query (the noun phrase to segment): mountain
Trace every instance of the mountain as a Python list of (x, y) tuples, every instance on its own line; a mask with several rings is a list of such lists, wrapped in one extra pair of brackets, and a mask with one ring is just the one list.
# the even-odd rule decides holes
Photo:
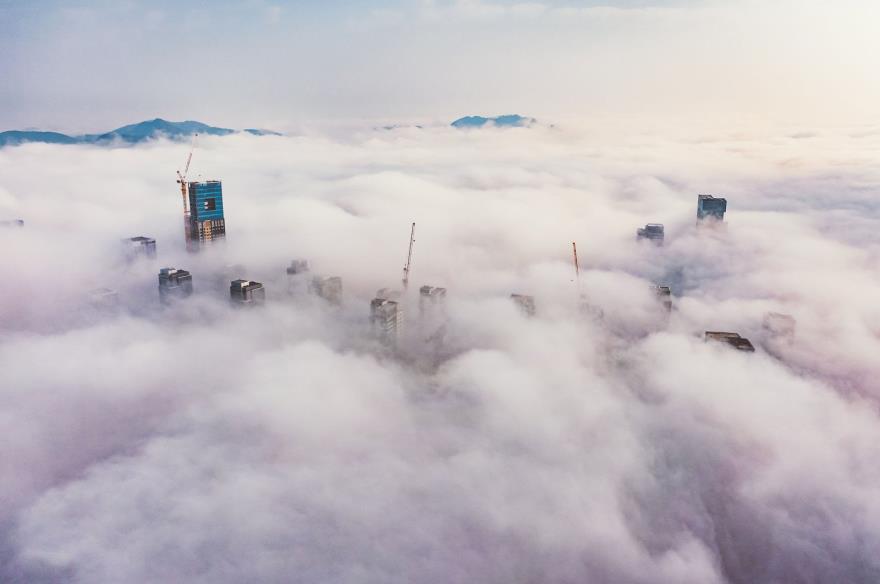
[(460, 118), (451, 123), (451, 126), (458, 128), (477, 128), (486, 126), (505, 127), (527, 127), (537, 122), (534, 118), (526, 117), (515, 114), (509, 114), (494, 117), (472, 116), (468, 116)]
[[(236, 130), (211, 126), (197, 121), (171, 122), (159, 118), (125, 126), (105, 133), (73, 136), (52, 132), (30, 131), (12, 131), (0, 132), (0, 146), (13, 145), (29, 142), (38, 142), (60, 144), (101, 144), (120, 143), (134, 144), (161, 137), (177, 140), (185, 139), (196, 133), (221, 136), (235, 133)], [(243, 131), (255, 135), (282, 135), (269, 130), (247, 129)]]
[(14, 145), (29, 142), (39, 142), (59, 144), (69, 144), (76, 143), (78, 139), (63, 134), (54, 132), (32, 131), (7, 131), (0, 133), (0, 147), (8, 145)]

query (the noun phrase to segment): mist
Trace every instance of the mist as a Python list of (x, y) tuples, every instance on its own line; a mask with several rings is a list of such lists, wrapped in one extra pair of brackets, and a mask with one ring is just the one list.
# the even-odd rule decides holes
[[(190, 145), (160, 140), (133, 147), (25, 145), (0, 149), (0, 219), (23, 218), (25, 226), (0, 229), (0, 268), (5, 276), (0, 311), (0, 576), (3, 582), (372, 582), (865, 583), (880, 581), (880, 423), (880, 229), (879, 128), (859, 126), (648, 127), (611, 121), (566, 120), (525, 128), (462, 131), (441, 126), (307, 131), (288, 136), (201, 137), (190, 175), (223, 181), (227, 241), (197, 255), (184, 250), (180, 193), (174, 180)], [(403, 328), (396, 347), (380, 342), (369, 324), (369, 302), (381, 287), (399, 288), (412, 221), (417, 231)], [(313, 273), (343, 277), (344, 301), (337, 309), (306, 293), (290, 294), (285, 269), (292, 259), (308, 259)], [(168, 307), (158, 302), (157, 273), (162, 266), (192, 271), (195, 294)], [(229, 306), (229, 280), (240, 277), (265, 283), (267, 305), (248, 311)], [(727, 197), (725, 225), (710, 229), (695, 226), (698, 192)], [(158, 258), (125, 259), (119, 239), (140, 234), (157, 238)], [(419, 285), (447, 287), (446, 306), (430, 318), (419, 310)], [(753, 341), (754, 354), (702, 340), (706, 330), (736, 331)], [(777, 339), (761, 325), (769, 312), (790, 314), (797, 322), (792, 338)], [(665, 223), (665, 245), (635, 241), (638, 226)], [(88, 293), (101, 286), (119, 291), (118, 308), (94, 307)], [(534, 295), (537, 315), (528, 318), (509, 300), (511, 292)], [(650, 287), (670, 285), (674, 308), (667, 314)], [(577, 242), (580, 276), (575, 275), (570, 243)]]

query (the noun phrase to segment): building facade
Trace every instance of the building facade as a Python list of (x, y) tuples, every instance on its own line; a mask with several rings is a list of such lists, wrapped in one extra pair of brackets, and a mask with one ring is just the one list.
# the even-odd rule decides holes
[(713, 219), (717, 221), (723, 221), (727, 206), (727, 202), (725, 198), (717, 198), (711, 195), (698, 195), (698, 200), (697, 217), (698, 221), (702, 221), (706, 219)]
[(168, 303), (173, 301), (173, 299), (185, 298), (191, 295), (193, 291), (192, 276), (189, 271), (173, 268), (161, 268), (158, 277), (158, 283), (160, 299), (163, 303)]
[(214, 241), (225, 239), (226, 232), (222, 192), (222, 183), (218, 181), (208, 181), (204, 182), (188, 182), (188, 207), (189, 213), (186, 226), (186, 237), (187, 249), (195, 252)]
[(243, 306), (248, 306), (261, 305), (265, 303), (265, 289), (262, 283), (241, 279), (231, 281), (230, 288), (230, 300), (234, 305)]

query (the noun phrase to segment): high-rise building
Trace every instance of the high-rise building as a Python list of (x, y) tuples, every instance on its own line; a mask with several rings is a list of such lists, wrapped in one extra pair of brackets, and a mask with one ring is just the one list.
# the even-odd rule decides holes
[(419, 303), (420, 311), (423, 315), (427, 312), (442, 305), (445, 301), (447, 289), (445, 288), (425, 285), (420, 288), (420, 298)]
[(665, 229), (663, 224), (652, 224), (648, 223), (644, 228), (639, 228), (637, 231), (637, 240), (645, 239), (649, 240), (658, 245), (662, 245), (664, 241)]
[(305, 279), (310, 272), (310, 266), (308, 260), (292, 260), (290, 264), (286, 269), (288, 280), (288, 292), (292, 294), (302, 292), (305, 288)]
[(140, 257), (156, 258), (156, 239), (144, 236), (137, 236), (121, 240), (126, 247), (126, 253), (129, 259)]
[(230, 299), (234, 305), (248, 306), (261, 305), (265, 303), (265, 290), (262, 283), (241, 279), (231, 281), (230, 290)]
[(187, 250), (196, 251), (213, 241), (224, 239), (226, 234), (221, 181), (208, 181), (204, 182), (191, 182), (187, 183), (188, 201), (188, 212), (186, 230)]
[(329, 303), (338, 306), (342, 304), (343, 285), (341, 277), (336, 276), (328, 277), (318, 277), (313, 278), (311, 287), (312, 292)]
[(388, 344), (392, 344), (396, 342), (402, 324), (403, 316), (403, 311), (397, 301), (380, 298), (376, 298), (371, 301), (371, 322), (374, 329), (382, 341)]
[(794, 337), (796, 326), (796, 320), (791, 315), (773, 312), (770, 312), (765, 315), (763, 322), (763, 329), (768, 333), (771, 338), (781, 338), (790, 340)]
[(192, 276), (189, 271), (173, 268), (161, 268), (158, 275), (158, 284), (160, 299), (164, 303), (170, 302), (174, 299), (178, 299), (187, 297), (191, 295), (193, 291)]
[(755, 349), (751, 342), (737, 333), (732, 332), (712, 331), (705, 331), (705, 341), (713, 341), (725, 343), (740, 351), (750, 352), (754, 352)]
[(663, 306), (667, 312), (671, 311), (673, 306), (672, 299), (671, 288), (668, 286), (658, 285), (652, 287), (657, 299)]
[(536, 314), (536, 306), (534, 296), (513, 293), (509, 296), (513, 300), (524, 315), (531, 317)]
[(727, 202), (725, 198), (717, 198), (711, 195), (698, 195), (697, 220), (702, 221), (708, 218), (719, 221), (723, 221), (727, 206)]

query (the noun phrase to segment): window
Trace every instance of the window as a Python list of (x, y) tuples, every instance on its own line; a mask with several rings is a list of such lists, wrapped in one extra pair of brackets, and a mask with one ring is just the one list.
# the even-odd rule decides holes
[(214, 198), (209, 198), (204, 201), (205, 209), (208, 211), (212, 211), (216, 210), (216, 199)]

